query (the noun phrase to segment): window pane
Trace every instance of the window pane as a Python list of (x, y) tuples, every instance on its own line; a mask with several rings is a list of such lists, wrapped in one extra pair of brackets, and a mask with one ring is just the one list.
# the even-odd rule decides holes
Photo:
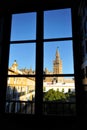
[(6, 103), (6, 112), (13, 113), (21, 113), (34, 114), (34, 112), (35, 108), (34, 110), (35, 105), (34, 107), (35, 93), (35, 78), (25, 77), (9, 77), (7, 81), (7, 85), (6, 100), (7, 100)]
[(36, 39), (36, 13), (25, 13), (21, 14), (16, 14), (12, 15), (12, 21), (11, 36), (11, 41), (20, 40), (29, 40)]
[(44, 45), (44, 73), (47, 74), (67, 74), (72, 73), (73, 75), (74, 71), (74, 67), (73, 64), (74, 66), (73, 59), (73, 52), (72, 45), (72, 41), (62, 41), (58, 42), (45, 42)]
[(44, 38), (58, 38), (67, 37), (71, 37), (72, 35), (72, 30), (71, 25), (72, 27), (71, 22), (71, 9), (59, 9), (61, 10), (57, 10), (45, 11), (44, 14)]
[(75, 115), (76, 113), (76, 108), (75, 103), (76, 105), (75, 89), (75, 83), (74, 79), (75, 81), (74, 77), (45, 77), (43, 81), (43, 114), (50, 115), (48, 114), (55, 115), (60, 115), (62, 116), (66, 115), (64, 116), (71, 115)]
[(10, 47), (9, 62), (9, 67), (10, 73), (9, 71), (10, 76), (12, 74), (16, 75), (15, 74), (17, 75), (18, 74), (35, 74), (35, 46), (36, 44), (34, 43), (30, 44), (32, 43), (27, 44), (29, 43), (25, 44), (11, 44)]

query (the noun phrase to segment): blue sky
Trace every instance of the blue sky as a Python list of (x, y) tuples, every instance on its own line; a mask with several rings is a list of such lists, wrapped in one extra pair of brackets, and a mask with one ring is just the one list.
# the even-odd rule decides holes
[[(72, 36), (72, 32), (71, 13), (70, 9), (64, 9), (60, 10), (44, 11), (44, 37), (45, 39), (50, 38), (57, 38), (66, 37), (70, 37)], [(55, 60), (55, 55), (57, 47), (59, 47), (60, 58), (62, 59), (63, 63), (63, 73), (73, 73), (73, 56), (72, 45), (72, 41), (62, 41), (60, 42), (45, 42), (44, 45), (44, 68), (46, 67), (50, 71), (52, 71), (53, 63), (54, 58)], [(36, 38), (36, 12), (32, 12), (34, 13), (15, 14), (12, 17), (12, 22), (11, 37), (11, 41), (24, 40), (35, 40)], [(10, 46), (9, 63), (9, 67), (11, 66), (15, 59), (16, 61), (17, 59), (18, 66), (19, 64), (18, 68), (33, 68), (31, 69), (35, 70), (35, 65), (36, 47), (36, 43), (29, 43), (25, 44), (14, 44)]]

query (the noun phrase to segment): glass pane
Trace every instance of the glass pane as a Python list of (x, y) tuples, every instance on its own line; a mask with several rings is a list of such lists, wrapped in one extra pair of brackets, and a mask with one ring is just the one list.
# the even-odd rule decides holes
[(22, 40), (29, 40), (36, 39), (36, 13), (35, 12), (33, 13), (29, 13), (17, 14), (13, 14), (12, 16), (12, 20), (11, 35), (11, 41)]
[(72, 30), (71, 15), (71, 9), (60, 9), (58, 10), (45, 11), (44, 14), (44, 38), (58, 38), (67, 37), (71, 37), (72, 35)]
[(44, 45), (44, 73), (47, 74), (67, 74), (72, 73), (72, 74), (74, 73), (74, 69), (73, 56), (72, 41), (62, 41), (58, 42), (45, 42)]
[(75, 88), (75, 83), (74, 79), (75, 81), (74, 77), (45, 77), (43, 81), (43, 114), (50, 115), (48, 114), (55, 115), (62, 115), (60, 116), (75, 115), (76, 113), (76, 103)]
[(21, 113), (34, 114), (35, 110), (35, 106), (34, 102), (35, 98), (35, 78), (25, 77), (9, 77), (7, 81), (7, 85), (6, 100), (6, 112), (13, 113)]
[(14, 74), (13, 75), (17, 74), (15, 75), (20, 74), (35, 74), (35, 52), (36, 54), (35, 50), (36, 44), (34, 43), (30, 44), (32, 43), (28, 43), (26, 44), (10, 44), (10, 48), (9, 61), (9, 71), (10, 69), (9, 73), (10, 75)]

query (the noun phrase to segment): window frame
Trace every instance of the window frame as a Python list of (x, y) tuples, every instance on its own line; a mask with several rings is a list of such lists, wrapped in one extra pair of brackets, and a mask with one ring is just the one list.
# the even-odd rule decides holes
[[(72, 45), (73, 43), (73, 39), (72, 35), (71, 37), (53, 38), (43, 38), (44, 32), (43, 34), (44, 30), (44, 11), (39, 11), (41, 12), (35, 12), (37, 17), (36, 19), (37, 19), (36, 36), (36, 40), (21, 40), (13, 41), (15, 40), (11, 41), (13, 40), (10, 41), (10, 45), (15, 44), (22, 44), (20, 43), (25, 44), (29, 43), (33, 44), (31, 43), (36, 43), (36, 74), (32, 75), (29, 74), (25, 75), (21, 74), (23, 75), (8, 75), (8, 79), (10, 77), (34, 77), (35, 79), (35, 112), (36, 116), (38, 114), (42, 115), (43, 114), (42, 109), (43, 111), (43, 78), (46, 77), (71, 77), (71, 76), (74, 77), (74, 73), (72, 74), (43, 74), (43, 65), (44, 55), (43, 57), (44, 49), (44, 42), (52, 42), (57, 41), (55, 42), (64, 41), (72, 41)], [(40, 86), (42, 87), (37, 87)], [(53, 11), (52, 9), (51, 11)], [(73, 47), (73, 45), (71, 46)], [(73, 50), (73, 48), (71, 49)]]
[[(47, 75), (43, 74), (43, 59), (38, 56), (42, 55), (40, 56), (43, 57), (43, 44), (40, 43), (51, 41), (58, 41), (69, 40), (73, 40), (73, 44), (74, 51), (73, 49), (75, 60), (74, 64), (75, 76), (75, 80), (76, 92), (77, 104), (79, 104), (81, 104), (77, 102), (79, 102), (79, 94), (78, 96), (77, 92), (81, 92), (81, 90), (79, 90), (78, 86), (82, 84), (81, 81), (79, 84), (79, 79), (81, 79), (81, 76), (78, 80), (78, 75), (79, 75), (81, 71), (79, 73), (80, 68), (79, 67), (76, 71), (77, 61), (78, 56), (76, 56), (77, 50), (78, 50), (75, 44), (76, 44), (78, 38), (77, 34), (74, 33), (78, 30), (76, 26), (75, 27), (75, 22), (77, 14), (76, 13), (74, 17), (74, 12), (75, 14), (77, 10), (72, 10), (72, 14), (73, 30), (73, 34), (72, 38), (66, 38), (50, 39), (44, 39), (43, 41), (43, 31), (42, 33), (43, 25), (43, 11), (42, 9), (38, 11), (37, 12), (37, 24), (36, 41), (36, 52), (40, 51), (39, 52), (39, 53), (40, 54), (36, 53), (36, 60), (37, 58), (36, 65), (36, 75), (34, 75), (36, 78), (36, 87), (35, 91), (36, 95), (35, 106), (36, 109), (35, 110), (36, 115), (42, 115), (42, 110), (43, 94), (43, 88), (42, 86), (39, 90), (38, 87), (38, 85), (43, 86), (43, 77), (46, 76), (61, 76), (60, 74), (56, 75)], [(8, 74), (7, 76), (8, 70), (8, 65), (9, 49), (10, 41), (11, 25), (11, 15), (14, 13), (9, 13), (2, 17), (2, 26), (4, 27), (2, 32), (1, 33), (1, 38), (2, 36), (1, 43), (4, 43), (0, 45), (2, 46), (1, 47), (2, 51), (0, 62), (1, 62), (0, 67), (1, 68), (0, 72), (2, 76), (0, 76), (0, 79), (4, 82), (0, 83), (1, 88), (0, 89), (0, 94), (5, 96), (1, 96), (0, 104), (1, 104), (0, 112), (2, 115), (5, 111), (5, 99), (7, 83)], [(69, 75), (65, 74), (61, 75), (63, 76), (72, 76), (74, 75), (68, 74)], [(4, 55), (5, 57), (6, 64), (4, 64)], [(31, 42), (35, 42), (35, 40), (33, 41), (29, 41)], [(39, 98), (40, 102), (38, 102), (38, 100)], [(81, 105), (80, 105), (80, 109), (81, 107), (82, 109)], [(38, 67), (39, 62), (40, 64)], [(80, 110), (79, 112), (81, 112), (81, 109)], [(37, 59), (41, 58), (40, 59), (40, 60)], [(70, 8), (72, 9), (71, 6)], [(79, 108), (78, 106), (77, 109)], [(55, 7), (54, 9), (56, 9)], [(24, 40), (23, 42), (25, 42)], [(27, 42), (29, 42), (28, 40)], [(17, 14), (17, 11), (16, 12)], [(21, 42), (22, 44), (22, 41)], [(11, 76), (12, 78), (12, 75)], [(25, 78), (25, 75), (24, 76)], [(29, 78), (29, 75), (28, 76)], [(41, 82), (38, 82), (39, 81)]]

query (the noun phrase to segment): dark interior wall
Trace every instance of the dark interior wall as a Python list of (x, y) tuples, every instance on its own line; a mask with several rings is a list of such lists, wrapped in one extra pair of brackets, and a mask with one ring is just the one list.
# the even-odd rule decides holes
[(32, 11), (43, 10), (53, 9), (64, 8), (73, 7), (77, 5), (79, 5), (80, 0), (52, 0), (54, 1), (50, 0), (7, 0), (9, 1), (5, 0), (1, 0), (0, 3), (0, 12), (9, 12), (13, 13), (22, 12)]
[[(84, 119), (78, 119), (78, 117), (73, 117), (75, 118), (69, 117), (60, 117), (46, 116), (38, 117), (38, 114), (37, 116), (23, 115), (19, 115), (7, 114), (0, 117), (1, 124), (3, 124), (5, 125), (1, 125), (2, 127), (6, 127), (5, 123), (6, 125), (7, 123), (7, 128), (19, 128), (23, 129), (28, 127), (28, 126), (32, 128), (36, 127), (36, 129), (38, 128), (42, 129), (48, 127), (57, 128), (61, 128), (65, 127), (65, 129), (70, 128), (68, 129), (72, 128), (73, 129), (77, 127), (77, 129), (82, 122), (82, 126), (83, 125), (82, 120)], [(70, 7), (77, 8), (79, 6), (80, 0), (49, 0), (50, 1), (44, 0), (41, 1), (37, 0), (10, 0), (1, 0), (0, 3), (0, 13), (1, 15), (11, 13), (21, 13), (29, 11), (33, 11), (46, 10), (51, 9), (66, 8)], [(4, 61), (3, 62), (4, 64)]]

